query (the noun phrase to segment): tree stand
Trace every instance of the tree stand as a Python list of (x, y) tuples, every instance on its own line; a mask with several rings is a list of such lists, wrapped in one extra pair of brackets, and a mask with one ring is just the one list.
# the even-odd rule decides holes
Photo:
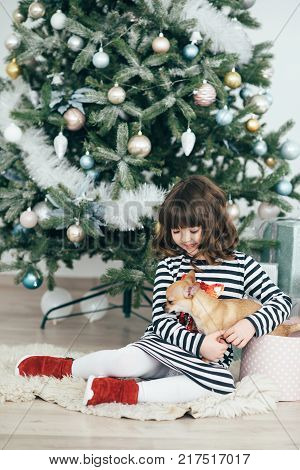
[[(91, 311), (87, 311), (74, 313), (67, 315), (56, 316), (55, 320), (63, 318), (67, 318), (76, 316), (80, 316), (86, 314), (95, 312), (99, 312), (105, 310), (111, 310), (119, 308), (122, 308), (125, 318), (128, 318), (132, 315), (136, 316), (142, 319), (148, 323), (151, 321), (149, 319), (132, 310), (132, 289), (125, 289), (123, 295), (123, 303), (120, 305), (109, 303), (109, 307), (95, 310)], [(106, 284), (100, 285), (90, 289), (91, 295), (82, 298), (82, 297), (63, 304), (61, 304), (47, 311), (47, 312), (43, 317), (40, 328), (45, 329), (46, 322), (54, 319), (49, 318), (52, 312), (56, 311), (68, 306), (83, 302), (86, 300), (106, 294), (113, 285), (111, 282)], [(152, 305), (152, 301), (147, 295), (144, 291), (148, 291), (152, 292), (152, 288), (143, 285), (142, 297), (146, 300), (147, 304), (141, 304), (140, 307), (148, 307)], [(95, 291), (95, 293), (91, 292)]]

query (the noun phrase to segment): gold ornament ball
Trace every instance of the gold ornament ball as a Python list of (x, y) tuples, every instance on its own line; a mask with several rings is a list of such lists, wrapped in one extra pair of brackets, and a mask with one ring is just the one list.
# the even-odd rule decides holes
[(226, 85), (232, 89), (240, 88), (242, 81), (241, 77), (239, 73), (235, 71), (229, 71), (231, 72), (227, 72), (224, 78), (224, 81), (225, 85)]
[(165, 37), (164, 37), (162, 33), (152, 41), (152, 48), (154, 52), (159, 53), (166, 53), (168, 52), (170, 48), (170, 44), (169, 40)]
[(30, 4), (28, 11), (29, 16), (34, 19), (38, 19), (44, 16), (45, 14), (45, 7), (43, 3), (39, 2), (34, 2)]
[(267, 157), (264, 161), (267, 166), (272, 169), (276, 166), (277, 162), (277, 160), (273, 157)]
[(139, 134), (132, 137), (130, 139), (128, 143), (128, 150), (131, 155), (138, 157), (146, 157), (151, 151), (151, 142), (148, 137), (145, 136), (140, 133)]
[(260, 122), (255, 118), (250, 118), (246, 123), (246, 128), (249, 132), (253, 132), (253, 133), (258, 131), (260, 127)]
[(14, 22), (19, 24), (25, 21), (25, 17), (22, 14), (17, 8), (13, 13), (12, 15), (13, 19)]
[(124, 102), (126, 97), (126, 93), (124, 89), (121, 87), (117, 85), (113, 86), (108, 92), (108, 100), (113, 104), (120, 104)]
[(14, 80), (14, 79), (18, 78), (21, 74), (21, 69), (17, 63), (15, 57), (6, 67), (6, 72), (9, 77)]
[(82, 241), (85, 237), (85, 233), (83, 229), (80, 225), (74, 224), (70, 226), (67, 231), (67, 237), (70, 241), (74, 243), (78, 243)]
[(84, 114), (79, 110), (76, 108), (69, 108), (64, 114), (63, 116), (66, 122), (67, 129), (72, 131), (76, 131), (81, 129), (85, 124), (86, 119)]

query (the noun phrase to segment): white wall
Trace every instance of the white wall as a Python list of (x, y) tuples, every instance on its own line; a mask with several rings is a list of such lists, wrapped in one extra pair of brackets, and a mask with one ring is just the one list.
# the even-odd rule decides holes
[[(272, 0), (257, 0), (252, 11), (262, 25), (261, 30), (249, 31), (248, 33), (254, 43), (265, 41), (274, 41), (274, 46), (272, 50), (275, 56), (273, 64), (274, 72), (271, 90), (274, 101), (270, 109), (265, 115), (268, 130), (275, 130), (287, 120), (292, 118), (296, 124), (287, 136), (300, 142), (300, 126), (299, 111), (300, 101), (299, 97), (300, 65), (298, 49), (300, 42), (300, 7), (299, 0), (276, 1)], [(17, 5), (17, 0), (1, 0), (0, 5), (0, 57), (4, 58), (7, 52), (4, 46), (4, 41), (11, 31), (11, 25), (10, 15)], [(59, 275), (88, 276), (97, 276), (104, 271), (106, 265), (98, 258), (91, 260), (85, 257), (80, 263), (76, 263), (75, 268), (72, 272), (64, 268), (60, 269)], [(291, 162), (291, 175), (300, 172), (300, 157), (296, 160)], [(291, 215), (300, 217), (300, 204), (287, 198), (293, 204), (294, 210)], [(0, 60), (0, 75), (6, 76), (2, 60)], [(118, 265), (117, 261), (112, 265)]]

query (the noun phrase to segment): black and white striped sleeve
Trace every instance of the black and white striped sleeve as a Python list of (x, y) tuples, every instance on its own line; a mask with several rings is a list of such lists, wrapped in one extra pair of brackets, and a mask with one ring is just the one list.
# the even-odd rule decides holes
[(174, 279), (165, 260), (159, 262), (156, 272), (153, 292), (152, 323), (154, 332), (167, 343), (178, 346), (185, 351), (197, 357), (202, 357), (200, 353), (200, 348), (206, 334), (194, 333), (190, 332), (177, 321), (176, 314), (175, 312), (165, 313), (163, 304), (166, 302), (166, 291), (169, 285), (173, 283)]
[(262, 304), (262, 307), (253, 314), (246, 317), (253, 325), (256, 331), (255, 337), (259, 337), (267, 334), (271, 332), (279, 325), (285, 321), (291, 315), (292, 302), (291, 298), (280, 290), (271, 280), (259, 263), (250, 256), (246, 256), (245, 260), (244, 279), (244, 293), (247, 294), (257, 300)]

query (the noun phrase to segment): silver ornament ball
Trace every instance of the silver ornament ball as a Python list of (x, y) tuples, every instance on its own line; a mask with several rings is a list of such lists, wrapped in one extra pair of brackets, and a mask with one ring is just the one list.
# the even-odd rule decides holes
[(270, 219), (276, 218), (279, 214), (281, 210), (278, 206), (265, 202), (263, 202), (259, 205), (258, 210), (258, 214), (261, 219), (269, 220)]
[(126, 97), (126, 93), (124, 89), (121, 87), (117, 85), (113, 86), (108, 92), (108, 99), (110, 103), (115, 104), (120, 104), (124, 102)]
[(233, 112), (230, 110), (226, 108), (219, 110), (216, 115), (216, 123), (217, 121), (218, 125), (225, 126), (231, 124), (231, 123), (233, 119)]
[(43, 3), (39, 2), (34, 2), (30, 4), (28, 11), (29, 16), (34, 19), (38, 19), (44, 16), (45, 14), (45, 7)]
[(267, 111), (268, 111), (270, 105), (268, 100), (266, 96), (264, 95), (254, 95), (251, 99), (250, 101), (250, 105), (254, 105), (255, 107), (255, 112), (258, 114), (263, 114)]
[(85, 233), (82, 227), (78, 224), (74, 224), (70, 226), (67, 231), (67, 236), (70, 241), (74, 243), (77, 243), (81, 241), (85, 238)]
[(146, 157), (151, 151), (151, 142), (148, 137), (145, 136), (141, 134), (139, 134), (130, 138), (129, 142), (128, 143), (128, 150), (131, 155), (138, 157)]
[(60, 30), (64, 29), (66, 22), (67, 18), (65, 14), (60, 10), (56, 10), (58, 11), (54, 14), (52, 16), (50, 20), (51, 26), (56, 30)]
[(5, 46), (9, 51), (14, 50), (18, 48), (20, 46), (21, 42), (20, 38), (15, 34), (11, 34), (6, 40), (5, 42)]
[(90, 170), (94, 165), (94, 160), (92, 156), (87, 152), (87, 153), (80, 158), (80, 166), (85, 170)]
[(25, 18), (21, 12), (17, 9), (15, 10), (14, 11), (12, 15), (13, 19), (14, 22), (19, 24), (25, 21)]
[(256, 0), (240, 0), (240, 8), (243, 9), (248, 9), (250, 8), (255, 4)]
[(300, 154), (300, 146), (298, 143), (291, 140), (288, 140), (281, 146), (280, 151), (281, 157), (288, 160), (293, 160), (297, 158)]
[(82, 38), (78, 36), (74, 35), (72, 35), (68, 40), (67, 44), (68, 48), (74, 52), (78, 52), (79, 51), (83, 48), (84, 42)]
[(183, 49), (183, 55), (185, 59), (189, 60), (193, 60), (197, 55), (199, 51), (199, 48), (194, 44), (187, 44)]
[(33, 207), (33, 210), (37, 216), (38, 218), (38, 223), (40, 223), (50, 218), (52, 211), (50, 207), (44, 202), (43, 201), (38, 203)]
[(100, 52), (95, 53), (92, 60), (93, 64), (96, 68), (101, 68), (99, 69), (105, 68), (108, 66), (110, 61), (109, 56), (106, 52), (105, 53), (101, 47), (99, 51)]
[(253, 148), (254, 152), (257, 156), (262, 156), (266, 154), (268, 149), (267, 146), (266, 142), (263, 140), (259, 140), (254, 144)]
[(293, 188), (292, 184), (287, 180), (285, 179), (281, 179), (275, 186), (275, 191), (279, 194), (285, 196), (287, 196), (292, 192)]

